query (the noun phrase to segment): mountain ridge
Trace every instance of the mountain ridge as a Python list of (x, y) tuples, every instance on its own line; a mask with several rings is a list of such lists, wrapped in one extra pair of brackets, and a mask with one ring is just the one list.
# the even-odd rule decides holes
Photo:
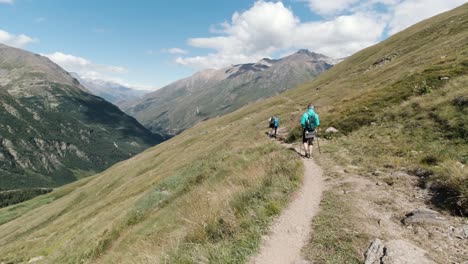
[(46, 57), (4, 45), (0, 45), (0, 179), (0, 188), (53, 187), (61, 185), (104, 169), (116, 162), (127, 158), (163, 140), (162, 138), (149, 132), (133, 118), (125, 114), (115, 106), (100, 98), (93, 95), (72, 76)]
[(117, 82), (99, 79), (94, 79), (81, 77), (79, 74), (72, 72), (69, 74), (76, 79), (87, 89), (93, 94), (97, 96), (101, 97), (114, 104), (125, 101), (133, 100), (137, 99), (150, 92), (151, 91), (139, 90), (135, 89), (124, 85)]
[(305, 50), (302, 50), (280, 59), (272, 59), (264, 58), (255, 63), (238, 64), (219, 69), (209, 69), (198, 72), (189, 77), (174, 82), (135, 101), (124, 102), (118, 106), (129, 114), (133, 116), (148, 128), (154, 132), (171, 135), (177, 134), (200, 121), (215, 117), (235, 110), (251, 102), (273, 96), (305, 81), (311, 80), (324, 71), (332, 67), (329, 63), (334, 60), (326, 56)]

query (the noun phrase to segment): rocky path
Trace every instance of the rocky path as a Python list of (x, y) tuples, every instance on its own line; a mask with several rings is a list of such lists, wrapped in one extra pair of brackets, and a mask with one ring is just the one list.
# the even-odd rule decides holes
[[(270, 233), (264, 240), (258, 254), (251, 259), (250, 264), (290, 264), (308, 263), (301, 258), (301, 249), (307, 244), (309, 236), (311, 232), (311, 220), (318, 212), (322, 194), (323, 186), (322, 171), (313, 159), (303, 159), (304, 165), (304, 178), (302, 186), (293, 197), (291, 202), (274, 223), (271, 228)], [(289, 144), (284, 146), (292, 148)]]

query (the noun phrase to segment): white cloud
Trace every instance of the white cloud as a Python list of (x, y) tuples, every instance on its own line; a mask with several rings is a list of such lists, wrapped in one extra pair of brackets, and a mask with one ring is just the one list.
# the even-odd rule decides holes
[(77, 73), (81, 78), (96, 81), (102, 81), (115, 83), (121, 85), (132, 88), (140, 90), (154, 90), (158, 88), (150, 85), (134, 84), (128, 82), (122, 78), (117, 76), (128, 72), (125, 68), (111, 65), (97, 64), (85, 58), (59, 52), (49, 54), (40, 54), (47, 57), (67, 71)]
[(464, 0), (406, 0), (392, 6), (392, 13), (390, 23), (389, 21), (390, 34), (396, 33), (416, 23), (440, 13), (450, 10), (467, 2)]
[[(389, 33), (393, 34), (423, 20), (443, 12), (447, 11), (465, 3), (466, 3), (466, 0), (336, 0), (332, 1), (314, 0), (303, 0), (308, 2), (308, 5), (312, 12), (323, 16), (338, 15), (364, 11), (374, 13), (378, 13), (387, 19), (389, 29)], [(379, 4), (387, 9), (385, 10), (379, 10), (376, 6)]]
[(41, 54), (47, 57), (59, 65), (66, 70), (70, 72), (75, 72), (82, 76), (87, 78), (98, 79), (105, 79), (105, 76), (109, 74), (120, 74), (128, 72), (125, 68), (116, 66), (99, 64), (94, 63), (87, 59), (69, 54), (65, 54), (61, 52), (56, 52), (51, 54)]
[(238, 54), (211, 53), (205, 56), (184, 57), (180, 57), (176, 58), (175, 62), (181, 65), (187, 66), (193, 68), (198, 69), (221, 68), (231, 64), (246, 63), (259, 60), (267, 56), (260, 55), (256, 54), (248, 56), (246, 55)]
[(153, 55), (163, 53), (167, 53), (175, 55), (187, 54), (188, 52), (188, 51), (183, 49), (177, 48), (173, 47), (175, 48), (170, 48), (166, 49), (156, 50), (150, 49), (146, 50), (146, 53), (150, 55)]
[(110, 82), (125, 86), (131, 88), (139, 90), (148, 90), (150, 91), (155, 90), (159, 87), (148, 85), (131, 83), (122, 78), (118, 76), (128, 72), (126, 69), (122, 67), (110, 65), (97, 64), (87, 59), (80, 57), (60, 52), (57, 52), (49, 54), (40, 54), (47, 57), (64, 69), (69, 72), (74, 72), (78, 74), (81, 78), (89, 80), (98, 81)]
[(12, 0), (0, 0), (0, 4), (13, 4), (14, 1)]
[(23, 34), (17, 35), (15, 35), (3, 30), (0, 30), (0, 43), (19, 48), (21, 48), (31, 43), (37, 42), (38, 40), (29, 36)]
[(339, 16), (329, 21), (311, 22), (298, 25), (292, 40), (295, 48), (305, 47), (316, 52), (322, 53), (335, 58), (339, 58), (344, 57), (373, 44), (377, 42), (379, 38), (382, 34), (386, 24), (377, 18), (365, 13), (356, 13), (356, 14), (345, 16)]
[(165, 51), (171, 54), (187, 54), (188, 52), (189, 51), (178, 48), (172, 48), (168, 49)]
[(222, 30), (222, 35), (204, 38), (195, 38), (189, 39), (188, 44), (195, 47), (212, 49), (216, 51), (204, 56), (182, 57), (176, 58), (176, 63), (198, 69), (207, 68), (218, 68), (232, 64), (256, 61), (264, 57), (271, 57), (272, 54), (286, 50), (306, 48), (335, 57), (341, 57), (346, 56), (362, 48), (376, 43), (384, 30), (385, 26), (379, 19), (371, 15), (360, 13), (344, 16), (338, 16), (330, 20), (303, 23), (287, 8), (280, 2), (274, 3), (270, 2), (258, 1), (248, 10), (242, 13), (234, 13), (230, 23), (224, 23), (220, 26)]
[(360, 0), (308, 0), (308, 4), (310, 8), (311, 9), (317, 13), (321, 15), (333, 15), (346, 10), (352, 6), (354, 4)]
[(304, 48), (336, 58), (348, 56), (383, 39), (388, 33), (393, 34), (413, 24), (436, 14), (446, 11), (464, 3), (465, 0), (323, 0), (299, 0), (307, 3), (312, 12), (321, 16), (321, 20), (303, 22), (295, 15), (292, 10), (284, 6), (282, 2), (268, 2), (259, 0), (248, 10), (234, 13), (231, 19), (216, 26), (211, 26), (209, 30), (213, 36), (192, 38), (187, 41), (190, 46), (212, 50), (207, 54), (195, 56), (180, 56), (174, 61), (182, 65), (197, 69), (210, 68), (219, 68), (238, 63), (253, 62), (264, 57), (270, 57), (274, 54), (283, 54), (287, 51)]

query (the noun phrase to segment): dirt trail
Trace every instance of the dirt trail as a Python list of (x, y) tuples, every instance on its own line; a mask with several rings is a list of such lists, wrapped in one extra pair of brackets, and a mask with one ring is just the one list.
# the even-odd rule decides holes
[[(305, 171), (303, 185), (293, 197), (291, 202), (274, 223), (271, 228), (270, 233), (264, 240), (258, 254), (250, 260), (249, 264), (291, 264), (308, 263), (301, 258), (301, 249), (307, 244), (311, 230), (311, 220), (318, 212), (322, 194), (323, 186), (322, 171), (318, 165), (311, 159), (303, 159)], [(291, 148), (290, 144), (286, 146)]]

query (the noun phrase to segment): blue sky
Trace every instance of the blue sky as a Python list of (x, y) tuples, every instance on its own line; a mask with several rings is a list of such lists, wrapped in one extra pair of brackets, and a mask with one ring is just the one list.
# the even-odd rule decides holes
[(208, 67), (217, 68), (231, 64), (254, 61), (263, 57), (278, 57), (291, 53), (300, 48), (305, 48), (334, 57), (348, 56), (361, 49), (373, 44), (418, 21), (462, 4), (463, 0), (327, 0), (254, 1), (250, 0), (222, 1), (216, 0), (188, 1), (134, 1), (102, 0), (98, 1), (84, 0), (79, 1), (65, 0), (0, 0), (0, 42), (46, 55), (69, 71), (76, 71), (85, 77), (112, 80), (140, 88), (149, 89), (159, 87)]

